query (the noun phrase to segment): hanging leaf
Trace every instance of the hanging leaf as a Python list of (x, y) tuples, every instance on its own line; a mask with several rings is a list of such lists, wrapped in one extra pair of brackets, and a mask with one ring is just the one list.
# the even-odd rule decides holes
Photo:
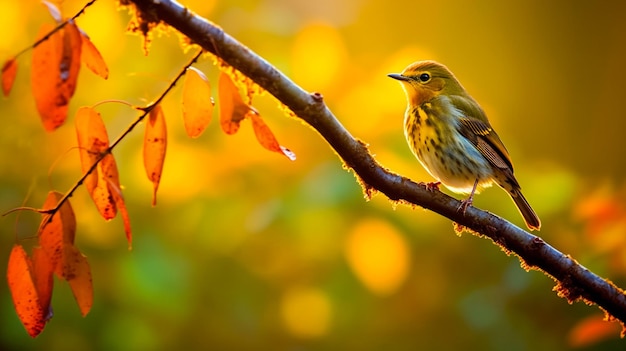
[(156, 206), (156, 197), (164, 163), (164, 159), (166, 154), (167, 142), (167, 130), (164, 115), (160, 105), (156, 105), (150, 112), (146, 125), (143, 148), (143, 152), (144, 166), (148, 179), (152, 182), (154, 186), (152, 206)]
[[(45, 312), (52, 289), (52, 272), (54, 271), (58, 277), (69, 282), (82, 314), (86, 315), (91, 307), (93, 298), (92, 280), (88, 261), (73, 244), (76, 230), (76, 222), (74, 212), (67, 200), (51, 218), (47, 215), (43, 216), (39, 234), (39, 242), (42, 247), (33, 249), (33, 259), (36, 275), (35, 275), (41, 303)], [(57, 192), (50, 191), (44, 205), (45, 209), (54, 208), (63, 195)]]
[(129, 250), (132, 249), (132, 233), (130, 223), (130, 218), (124, 201), (123, 196), (119, 182), (119, 177), (112, 177), (107, 179), (110, 191), (114, 202), (119, 210), (121, 214), (124, 225), (126, 237), (128, 242), (128, 246)]
[[(82, 170), (83, 174), (88, 172), (100, 157), (102, 153), (106, 151), (108, 147), (108, 136), (106, 129), (99, 113), (92, 108), (88, 107), (82, 107), (78, 109), (75, 118), (75, 125), (76, 131)], [(92, 172), (87, 177), (84, 183), (90, 195), (97, 184), (97, 172)]]
[[(49, 214), (44, 215), (40, 227), (38, 235), (39, 237), (39, 244), (45, 252), (50, 263), (51, 269), (56, 270), (63, 258), (64, 246), (69, 245), (73, 245), (76, 229), (76, 221), (74, 213), (69, 202), (70, 201), (66, 201), (50, 220)], [(48, 209), (54, 208), (63, 195), (60, 192), (50, 191), (44, 203), (43, 208)]]
[[(80, 67), (81, 41), (79, 31), (74, 23), (69, 23), (64, 27), (56, 32), (33, 49), (33, 53), (31, 73), (31, 83), (34, 99), (45, 130), (50, 132), (62, 125), (66, 121), (69, 102), (74, 93)], [(38, 37), (41, 38), (48, 34), (54, 27), (50, 24), (45, 23), (40, 29)]]
[[(108, 135), (100, 114), (90, 107), (81, 107), (78, 111), (75, 120), (79, 150), (82, 168), (83, 173), (87, 173), (96, 162), (108, 151), (109, 143)], [(112, 155), (107, 154), (92, 173), (85, 180), (85, 185), (96, 206), (104, 219), (108, 220), (114, 218), (116, 214), (116, 209), (114, 200), (109, 189), (107, 178), (118, 178), (116, 165)]]
[(293, 161), (297, 158), (294, 153), (288, 149), (280, 145), (271, 130), (256, 111), (252, 111), (248, 114), (251, 118), (253, 127), (255, 135), (257, 139), (262, 146), (268, 150), (275, 152), (281, 153), (291, 160)]
[(109, 220), (115, 217), (117, 213), (117, 207), (111, 184), (116, 184), (116, 189), (120, 189), (119, 180), (119, 175), (113, 155), (109, 153), (101, 160), (96, 169), (97, 173), (97, 184), (91, 196), (104, 219)]
[(57, 24), (61, 23), (63, 20), (61, 12), (58, 7), (54, 4), (48, 1), (42, 0), (42, 4), (47, 8), (50, 14)]
[(4, 96), (8, 96), (10, 92), (14, 82), (16, 75), (18, 66), (16, 58), (12, 58), (7, 60), (3, 66), (2, 71), (2, 87)]
[(220, 123), (222, 128), (225, 133), (230, 135), (235, 133), (239, 130), (240, 123), (250, 111), (254, 111), (251, 107), (244, 103), (240, 95), (238, 90), (230, 78), (226, 73), (221, 72), (219, 78), (219, 84), (218, 88), (219, 92), (220, 112)]
[(43, 329), (46, 322), (47, 312), (42, 307), (33, 277), (33, 264), (21, 245), (15, 245), (12, 249), (9, 257), (7, 273), (7, 280), (12, 297), (15, 309), (22, 323), (30, 336), (35, 338)]
[(44, 319), (49, 320), (52, 316), (52, 312), (50, 305), (53, 287), (53, 275), (54, 267), (51, 262), (47, 253), (42, 247), (34, 247), (33, 250), (32, 260), (33, 264), (33, 273), (35, 285), (38, 294), (40, 306), (45, 314)]
[(79, 29), (81, 40), (81, 59), (82, 63), (86, 65), (93, 73), (101, 77), (106, 80), (108, 77), (109, 71), (107, 66), (99, 51), (96, 47), (92, 42), (86, 33)]
[(211, 96), (211, 90), (209, 82), (205, 75), (200, 71), (192, 67), (188, 67), (183, 87), (182, 97), (183, 117), (185, 128), (187, 135), (193, 138), (199, 137), (208, 125), (212, 117), (214, 102)]
[(69, 283), (75, 298), (83, 316), (86, 316), (93, 304), (93, 291), (92, 278), (89, 264), (86, 257), (73, 245), (66, 245), (64, 248), (63, 258), (64, 257), (61, 267), (61, 277)]
[(83, 173), (87, 173), (96, 162), (102, 157), (95, 169), (85, 180), (85, 185), (91, 197), (103, 218), (107, 220), (114, 218), (119, 207), (124, 224), (126, 235), (130, 249), (132, 240), (129, 216), (126, 209), (121, 190), (119, 175), (114, 157), (109, 151), (109, 139), (104, 123), (99, 113), (90, 107), (82, 107), (78, 110), (75, 120), (81, 162)]

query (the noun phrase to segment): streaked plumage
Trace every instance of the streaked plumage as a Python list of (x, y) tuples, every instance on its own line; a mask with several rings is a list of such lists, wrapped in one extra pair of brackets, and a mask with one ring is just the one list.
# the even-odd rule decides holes
[(474, 193), (494, 182), (508, 192), (520, 211), (529, 229), (540, 229), (540, 220), (522, 194), (520, 186), (513, 174), (513, 166), (506, 148), (490, 124), (482, 108), (465, 90), (453, 74), (443, 65), (433, 61), (420, 61), (410, 65), (400, 74), (390, 74), (389, 76), (400, 81), (407, 95), (408, 105), (405, 115), (404, 124), (405, 135), (411, 149), (425, 169), (436, 179), (453, 191), (470, 195), (464, 204), (470, 205)]

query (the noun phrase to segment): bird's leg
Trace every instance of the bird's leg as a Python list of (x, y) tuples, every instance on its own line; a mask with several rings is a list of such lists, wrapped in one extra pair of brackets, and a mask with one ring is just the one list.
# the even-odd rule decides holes
[(477, 177), (474, 184), (471, 192), (468, 198), (464, 200), (462, 200), (460, 205), (458, 209), (456, 209), (464, 214), (465, 214), (466, 209), (473, 204), (473, 197), (477, 187), (478, 182), (478, 178)]
[(441, 183), (440, 181), (436, 181), (434, 182), (429, 182), (424, 184), (427, 190), (428, 190), (432, 192), (433, 191), (439, 190), (439, 186)]

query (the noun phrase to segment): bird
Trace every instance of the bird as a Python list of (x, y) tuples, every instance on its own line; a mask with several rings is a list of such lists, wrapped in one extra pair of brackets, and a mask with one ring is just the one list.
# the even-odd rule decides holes
[(438, 182), (430, 184), (436, 187), (440, 183), (455, 193), (470, 194), (467, 199), (463, 200), (459, 209), (465, 212), (466, 208), (472, 204), (474, 194), (495, 183), (508, 193), (520, 212), (529, 230), (539, 230), (541, 226), (540, 219), (521, 192), (521, 187), (514, 175), (512, 162), (508, 152), (500, 138), (491, 125), (484, 111), (475, 99), (468, 93), (455, 76), (445, 65), (431, 60), (413, 62), (400, 73), (392, 73), (387, 75), (400, 82), (406, 94), (407, 108), (404, 117), (404, 134), (411, 150), (421, 164)]

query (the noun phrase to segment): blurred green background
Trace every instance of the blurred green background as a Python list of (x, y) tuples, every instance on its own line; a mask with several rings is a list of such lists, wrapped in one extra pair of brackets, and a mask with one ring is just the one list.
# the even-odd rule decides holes
[[(602, 350), (624, 348), (617, 324), (600, 323), (601, 310), (578, 303), (570, 305), (551, 291), (554, 281), (538, 272), (524, 272), (517, 258), (508, 256), (487, 240), (468, 235), (456, 236), (449, 220), (418, 208), (395, 205), (380, 195), (367, 202), (354, 178), (316, 132), (284, 114), (275, 100), (266, 94), (252, 101), (281, 143), (298, 154), (295, 162), (260, 148), (247, 121), (236, 136), (223, 135), (215, 118), (200, 139), (188, 139), (182, 125), (179, 87), (163, 101), (169, 130), (169, 147), (156, 207), (151, 207), (151, 186), (142, 169), (142, 125), (114, 150), (134, 231), (134, 250), (127, 251), (121, 220), (102, 221), (83, 188), (70, 199), (78, 220), (77, 246), (89, 257), (94, 281), (94, 305), (88, 317), (82, 318), (66, 283), (57, 280), (53, 298), (54, 316), (38, 339), (30, 339), (16, 316), (6, 282), (0, 287), (0, 348), (4, 350), (154, 350), (185, 349), (246, 350)], [(368, 143), (379, 162), (394, 171), (418, 181), (432, 180), (410, 153), (401, 130), (406, 97), (398, 83), (385, 76), (417, 60), (432, 59), (445, 63), (483, 106), (511, 154), (525, 194), (543, 221), (541, 237), (595, 272), (626, 287), (626, 163), (624, 134), (626, 85), (626, 2), (552, 1), (294, 1), (268, 0), (264, 1), (184, 1), (190, 9), (215, 22), (306, 89), (321, 92), (330, 108), (354, 136)], [(67, 124), (49, 135), (41, 126), (30, 91), (30, 52), (19, 58), (19, 71), (11, 97), (0, 99), (0, 212), (22, 205), (41, 206), (48, 190), (66, 191), (81, 176), (72, 115), (78, 107), (116, 98), (140, 105), (155, 98), (192, 54), (181, 51), (177, 34), (156, 35), (146, 58), (140, 37), (124, 34), (129, 15), (116, 10), (114, 1), (99, 1), (77, 20), (108, 62), (111, 77), (106, 82), (83, 67)], [(0, 0), (0, 58), (5, 60), (34, 41), (40, 23), (52, 21), (39, 1)], [(6, 261), (15, 240), (30, 246), (40, 216), (23, 212), (0, 218), (0, 261)], [(475, 204), (523, 226), (521, 217), (504, 191), (492, 187), (476, 197)], [(138, 115), (124, 104), (110, 103), (99, 106), (113, 140)], [(195, 66), (206, 73), (216, 92), (218, 70), (209, 58)], [(65, 15), (74, 14), (85, 1), (67, 1), (62, 5)]]

